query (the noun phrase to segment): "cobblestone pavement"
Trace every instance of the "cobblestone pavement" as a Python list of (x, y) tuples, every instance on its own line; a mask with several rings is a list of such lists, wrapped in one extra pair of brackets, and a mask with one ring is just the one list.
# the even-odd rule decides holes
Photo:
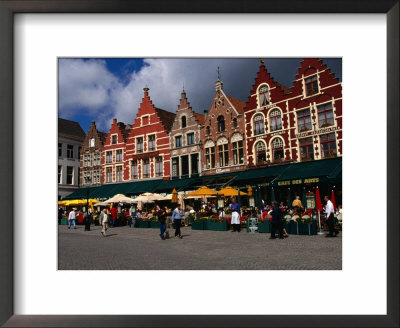
[[(291, 270), (342, 270), (342, 232), (336, 238), (327, 238), (323, 235), (305, 236), (291, 235), (283, 240), (278, 239), (269, 240), (270, 234), (262, 233), (251, 234), (242, 229), (241, 233), (228, 231), (203, 231), (193, 230), (189, 227), (182, 227), (183, 239), (175, 239), (161, 240), (159, 236), (159, 229), (150, 229), (123, 227), (110, 228), (107, 232), (107, 237), (102, 236), (100, 226), (92, 226), (90, 231), (84, 231), (84, 225), (69, 230), (67, 226), (60, 225), (58, 239), (58, 261), (60, 270), (193, 270)], [(170, 236), (174, 236), (174, 230), (170, 230)]]

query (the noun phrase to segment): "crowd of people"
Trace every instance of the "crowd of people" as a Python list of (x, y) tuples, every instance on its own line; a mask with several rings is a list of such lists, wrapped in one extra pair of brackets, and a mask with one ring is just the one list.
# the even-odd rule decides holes
[[(105, 237), (109, 227), (113, 227), (129, 225), (134, 228), (136, 219), (143, 220), (149, 220), (156, 217), (160, 228), (160, 238), (164, 240), (169, 238), (169, 232), (167, 228), (171, 223), (175, 228), (175, 238), (182, 239), (181, 226), (187, 226), (193, 223), (196, 213), (194, 206), (186, 205), (184, 211), (179, 203), (173, 210), (166, 207), (161, 207), (155, 203), (155, 207), (147, 212), (141, 210), (131, 213), (129, 208), (124, 208), (119, 212), (116, 207), (105, 208), (99, 212), (93, 213), (90, 207), (85, 214), (74, 208), (67, 213), (68, 221), (68, 230), (72, 227), (76, 230), (76, 221), (78, 217), (83, 217), (83, 223), (85, 226), (85, 230), (89, 231), (92, 223), (102, 226), (101, 234)], [(223, 220), (229, 212), (231, 218), (230, 223), (233, 232), (241, 232), (241, 218), (255, 217), (261, 220), (271, 219), (271, 234), (270, 239), (283, 239), (289, 236), (285, 228), (283, 219), (285, 215), (301, 215), (305, 213), (305, 209), (298, 195), (289, 207), (282, 202), (273, 201), (270, 205), (263, 201), (261, 209), (257, 208), (249, 208), (245, 206), (240, 207), (235, 198), (231, 198), (229, 206), (217, 209), (215, 200), (208, 202), (202, 202), (198, 215), (216, 215)], [(332, 202), (327, 195), (324, 199), (325, 202), (322, 217), (322, 221), (327, 227), (329, 232), (325, 237), (336, 237), (339, 233), (338, 224), (342, 224), (342, 208), (340, 204), (335, 212)], [(58, 214), (59, 224), (61, 219), (65, 214), (64, 210), (60, 208)]]

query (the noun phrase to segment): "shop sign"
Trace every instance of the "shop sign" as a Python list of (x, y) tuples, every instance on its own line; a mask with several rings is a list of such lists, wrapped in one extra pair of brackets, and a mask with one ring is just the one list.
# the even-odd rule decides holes
[(315, 135), (322, 134), (339, 130), (339, 127), (335, 127), (335, 126), (333, 127), (325, 128), (313, 131), (304, 132), (296, 134), (295, 137), (298, 138)]
[(293, 185), (312, 183), (317, 183), (319, 182), (319, 178), (308, 178), (306, 179), (295, 179), (291, 180), (279, 181), (277, 182), (278, 186)]

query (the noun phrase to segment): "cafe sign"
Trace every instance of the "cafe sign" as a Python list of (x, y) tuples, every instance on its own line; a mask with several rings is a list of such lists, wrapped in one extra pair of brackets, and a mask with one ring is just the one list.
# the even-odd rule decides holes
[(278, 181), (277, 184), (278, 186), (295, 185), (313, 183), (317, 183), (319, 182), (319, 178), (307, 178), (305, 179), (295, 179), (282, 181)]
[(300, 138), (315, 135), (322, 134), (339, 130), (339, 127), (328, 127), (330, 128), (325, 128), (313, 131), (302, 132), (294, 135), (296, 138)]

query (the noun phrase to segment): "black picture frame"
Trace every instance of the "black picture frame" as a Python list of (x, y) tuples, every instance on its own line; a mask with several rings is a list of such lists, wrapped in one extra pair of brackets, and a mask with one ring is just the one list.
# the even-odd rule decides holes
[[(67, 1), (42, 0), (36, 1), (0, 0), (0, 145), (4, 155), (0, 157), (0, 199), (1, 209), (7, 210), (7, 215), (1, 215), (0, 244), (0, 324), (9, 327), (153, 327), (163, 326), (192, 327), (204, 326), (209, 327), (225, 326), (234, 327), (377, 327), (399, 327), (399, 212), (397, 206), (399, 198), (399, 20), (399, 0), (280, 0), (266, 1), (244, 0), (214, 0), (198, 1), (170, 0), (137, 1), (119, 0)], [(13, 176), (18, 173), (13, 168), (13, 98), (13, 16), (17, 13), (136, 13), (328, 13), (384, 13), (387, 17), (387, 225), (387, 315), (332, 315), (280, 316), (276, 315), (238, 316), (198, 316), (149, 316), (141, 315), (137, 316), (41, 315), (14, 315), (13, 278), (13, 233), (14, 229), (9, 212), (18, 213), (13, 196)], [(14, 203), (14, 211), (9, 210)]]

